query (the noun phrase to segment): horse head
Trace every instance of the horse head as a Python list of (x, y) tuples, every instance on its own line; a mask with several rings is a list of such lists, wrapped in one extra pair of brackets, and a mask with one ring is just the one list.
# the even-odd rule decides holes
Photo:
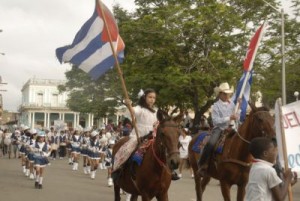
[(157, 115), (157, 119), (160, 121), (159, 125), (157, 129), (157, 135), (156, 139), (157, 143), (161, 145), (161, 148), (165, 151), (164, 155), (166, 156), (166, 161), (169, 168), (173, 170), (173, 169), (177, 169), (180, 161), (178, 147), (180, 130), (179, 132), (179, 124), (182, 118), (182, 114), (179, 114), (179, 115), (175, 117), (171, 117), (165, 112), (161, 110), (158, 110)]
[(251, 133), (251, 139), (255, 138), (256, 137), (275, 137), (276, 135), (274, 127), (274, 117), (270, 114), (269, 109), (270, 108), (265, 107), (261, 107), (257, 108), (254, 104), (250, 103), (249, 104), (251, 108), (251, 111), (248, 118), (249, 121), (247, 131), (248, 129), (248, 133)]

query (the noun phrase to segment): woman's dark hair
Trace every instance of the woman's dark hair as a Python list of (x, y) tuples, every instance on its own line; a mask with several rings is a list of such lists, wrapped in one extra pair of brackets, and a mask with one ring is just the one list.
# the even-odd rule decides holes
[(138, 102), (138, 106), (139, 105), (144, 108), (145, 108), (154, 113), (155, 111), (154, 109), (149, 107), (149, 106), (146, 102), (146, 98), (149, 93), (154, 93), (156, 94), (155, 90), (150, 88), (148, 90), (147, 88), (144, 92), (144, 93), (140, 98)]
[(258, 158), (260, 159), (264, 151), (268, 150), (270, 146), (270, 144), (274, 144), (272, 145), (276, 146), (276, 141), (275, 143), (274, 139), (263, 137), (257, 137), (252, 140), (250, 144), (249, 149), (250, 152), (254, 158)]

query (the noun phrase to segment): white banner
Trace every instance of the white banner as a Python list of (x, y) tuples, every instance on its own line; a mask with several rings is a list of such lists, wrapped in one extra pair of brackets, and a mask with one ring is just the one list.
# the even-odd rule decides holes
[(57, 119), (59, 120), (54, 120), (54, 127), (56, 131), (63, 130), (64, 130), (64, 129), (66, 125), (66, 123), (62, 120)]
[[(300, 100), (287, 105), (282, 106), (282, 127), (284, 132), (286, 144), (287, 157), (288, 161), (288, 165), (292, 170), (297, 172), (300, 177)], [(280, 163), (284, 168), (283, 152), (282, 145), (282, 141), (280, 125), (280, 118), (278, 118), (280, 113), (280, 108), (281, 104), (277, 100), (275, 108), (275, 116), (276, 132), (278, 144), (279, 156)]]

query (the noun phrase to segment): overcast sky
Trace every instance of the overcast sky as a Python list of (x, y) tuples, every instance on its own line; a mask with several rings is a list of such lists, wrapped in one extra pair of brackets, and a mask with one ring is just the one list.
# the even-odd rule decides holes
[[(61, 65), (55, 57), (55, 49), (62, 46), (70, 44), (73, 40), (74, 36), (83, 24), (93, 13), (95, 0), (1, 0), (0, 7), (0, 29), (3, 30), (0, 34), (0, 53), (5, 53), (5, 55), (0, 54), (0, 75), (2, 78), (2, 82), (9, 83), (6, 85), (0, 85), (0, 90), (7, 90), (7, 92), (2, 92), (4, 110), (16, 111), (21, 103), (21, 91), (22, 87), (29, 79), (34, 77), (44, 79), (65, 79), (64, 72), (70, 68), (68, 64)], [(134, 0), (102, 0), (110, 9), (114, 3), (118, 3), (124, 8), (130, 11), (134, 10)], [(285, 2), (290, 2), (290, 0), (282, 0)]]

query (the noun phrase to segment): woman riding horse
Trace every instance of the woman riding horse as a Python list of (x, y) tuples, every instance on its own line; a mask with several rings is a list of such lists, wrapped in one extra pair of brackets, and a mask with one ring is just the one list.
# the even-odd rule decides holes
[[(165, 113), (159, 110), (157, 113), (157, 117), (160, 123), (157, 128), (156, 136), (152, 139), (148, 140), (148, 145), (144, 152), (142, 161), (140, 165), (138, 165), (130, 159), (117, 171), (117, 176), (113, 178), (114, 180), (115, 201), (120, 201), (120, 188), (127, 192), (132, 194), (131, 201), (136, 201), (139, 194), (142, 198), (142, 201), (149, 201), (155, 197), (159, 201), (168, 201), (168, 191), (171, 181), (171, 176), (172, 170), (177, 168), (180, 160), (178, 147), (179, 131), (179, 123), (183, 117), (180, 115), (175, 118), (171, 118)], [(124, 137), (114, 145), (113, 156), (123, 144), (127, 142), (128, 137)]]

